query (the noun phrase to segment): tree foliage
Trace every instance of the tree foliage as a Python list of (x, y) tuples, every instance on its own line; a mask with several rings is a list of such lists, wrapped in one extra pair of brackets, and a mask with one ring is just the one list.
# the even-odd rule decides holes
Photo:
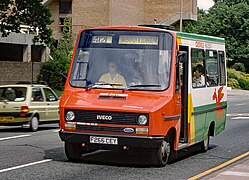
[(14, 32), (19, 33), (21, 29), (19, 25), (26, 25), (31, 27), (35, 30), (38, 30), (38, 34), (34, 38), (34, 42), (43, 42), (48, 45), (51, 41), (51, 39), (52, 31), (46, 26), (52, 23), (51, 16), (51, 14), (48, 8), (42, 4), (42, 0), (1, 0), (0, 5), (0, 31), (2, 34), (2, 36), (7, 36), (11, 33), (9, 32)]
[(199, 12), (197, 22), (188, 23), (185, 30), (188, 32), (192, 32), (196, 33), (209, 35), (221, 37), (225, 38), (226, 43), (226, 47), (227, 57), (234, 60), (234, 62), (244, 62), (248, 69), (249, 65), (245, 63), (249, 61), (249, 0), (217, 0), (214, 6), (210, 8), (208, 12)]
[(65, 18), (63, 30), (62, 34), (62, 38), (59, 40), (58, 45), (54, 46), (51, 47), (51, 53), (52, 59), (44, 63), (40, 74), (39, 79), (40, 80), (47, 82), (53, 89), (59, 90), (63, 90), (64, 85), (62, 79), (61, 73), (65, 72), (68, 70), (70, 62), (72, 57), (73, 49), (72, 26), (71, 18)]

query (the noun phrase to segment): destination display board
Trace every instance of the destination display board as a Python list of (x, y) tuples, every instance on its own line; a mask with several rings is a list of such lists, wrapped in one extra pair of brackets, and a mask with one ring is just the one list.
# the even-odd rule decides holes
[(92, 43), (108, 43), (108, 44), (112, 43), (112, 36), (93, 36), (92, 39)]
[(158, 37), (156, 36), (138, 36), (124, 35), (120, 35), (118, 44), (130, 44), (137, 45), (135, 44), (140, 45), (158, 45)]

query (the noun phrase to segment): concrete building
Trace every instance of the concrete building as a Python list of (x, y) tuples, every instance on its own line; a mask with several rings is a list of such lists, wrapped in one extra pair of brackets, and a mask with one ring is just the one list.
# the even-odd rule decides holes
[(38, 75), (40, 71), (42, 62), (44, 62), (49, 59), (50, 49), (44, 46), (37, 47), (33, 45), (33, 40), (34, 34), (12, 33), (7, 37), (1, 37), (1, 33), (0, 36), (0, 84), (13, 83), (19, 81), (36, 81)]
[(150, 24), (154, 24), (155, 22), (159, 24), (173, 25), (179, 30), (181, 8), (180, 3), (183, 2), (182, 7), (182, 20), (197, 20), (197, 0), (43, 0), (44, 5), (46, 5), (50, 9), (54, 23), (50, 26), (53, 31), (53, 35), (55, 39), (59, 39), (61, 37), (61, 33), (63, 24), (66, 17), (72, 18), (72, 23), (73, 37), (75, 37), (80, 29), (91, 26), (89, 27), (112, 25), (127, 25)]

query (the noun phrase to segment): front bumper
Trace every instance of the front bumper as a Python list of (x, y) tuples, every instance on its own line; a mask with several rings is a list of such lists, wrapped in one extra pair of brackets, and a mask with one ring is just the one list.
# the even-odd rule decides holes
[[(155, 148), (160, 146), (164, 137), (159, 136), (155, 137), (139, 136), (123, 136), (119, 135), (101, 134), (81, 133), (74, 132), (70, 132), (62, 131), (60, 129), (59, 133), (61, 140), (64, 141), (72, 143), (78, 143), (83, 144), (83, 143), (87, 146), (89, 146), (101, 149), (108, 149), (110, 150), (115, 149), (119, 149), (125, 146), (129, 148)], [(116, 138), (118, 139), (118, 143), (117, 145), (103, 144), (91, 144), (90, 141), (90, 136), (105, 137)]]

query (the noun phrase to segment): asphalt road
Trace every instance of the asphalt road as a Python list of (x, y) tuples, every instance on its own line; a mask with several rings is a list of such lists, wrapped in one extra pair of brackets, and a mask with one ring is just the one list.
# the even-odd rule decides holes
[(87, 162), (73, 163), (67, 161), (64, 152), (63, 142), (61, 142), (58, 133), (58, 125), (43, 125), (38, 132), (31, 133), (17, 127), (0, 127), (0, 179), (24, 179), (26, 180), (41, 179), (116, 179), (186, 179), (216, 166), (248, 151), (249, 151), (249, 102), (249, 93), (245, 91), (232, 91), (228, 97), (228, 112), (227, 125), (225, 131), (218, 136), (210, 139), (210, 150), (206, 153), (200, 153), (197, 146), (193, 147), (187, 151), (182, 151), (180, 159), (176, 162), (168, 165), (162, 168), (157, 168), (149, 166), (147, 160), (146, 155), (135, 155), (115, 152), (101, 151), (95, 153), (87, 156)]

